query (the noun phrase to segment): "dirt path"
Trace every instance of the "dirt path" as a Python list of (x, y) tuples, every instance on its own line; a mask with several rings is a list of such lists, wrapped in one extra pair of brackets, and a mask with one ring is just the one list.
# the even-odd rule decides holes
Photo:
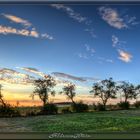
[(29, 131), (30, 133), (31, 129), (24, 126), (23, 127), (24, 123), (23, 125), (21, 120), (19, 123), (19, 121), (15, 121), (15, 117), (14, 119), (10, 118), (0, 118), (0, 132), (28, 132)]

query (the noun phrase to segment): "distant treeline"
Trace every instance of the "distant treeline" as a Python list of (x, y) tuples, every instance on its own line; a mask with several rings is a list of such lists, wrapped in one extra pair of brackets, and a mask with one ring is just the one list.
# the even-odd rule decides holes
[[(93, 103), (92, 109), (94, 110), (103, 111), (107, 110), (107, 104), (110, 98), (111, 99), (121, 98), (120, 102), (115, 105), (113, 109), (129, 109), (130, 105), (129, 100), (134, 99), (137, 101), (133, 104), (136, 108), (140, 107), (140, 101), (138, 101), (138, 100), (140, 93), (140, 85), (134, 85), (131, 83), (123, 81), (118, 83), (113, 80), (113, 78), (108, 78), (110, 79), (106, 79), (99, 82), (93, 83), (92, 90), (90, 91), (91, 95), (93, 92), (93, 97), (97, 97), (101, 100), (96, 104)], [(56, 86), (56, 82), (53, 77), (49, 75), (47, 76), (44, 77), (46, 78), (34, 80), (34, 84), (35, 88), (33, 94), (32, 92), (31, 96), (34, 100), (34, 96), (38, 96), (42, 102), (43, 104), (42, 108), (41, 109), (38, 113), (39, 114), (57, 114), (58, 112), (58, 107), (54, 104), (49, 102), (49, 97), (50, 95), (55, 96), (54, 86), (55, 87)], [(71, 99), (71, 107), (62, 109), (63, 114), (64, 113), (71, 112), (84, 112), (89, 110), (89, 106), (88, 105), (83, 103), (84, 100), (79, 102), (75, 102), (74, 98), (76, 97), (76, 85), (70, 82), (62, 88), (62, 91), (58, 93), (60, 94), (64, 94), (70, 101)], [(2, 93), (2, 85), (0, 85), (0, 114), (5, 114), (6, 116), (9, 112), (9, 114), (15, 114), (10, 116), (18, 116), (20, 113), (4, 101)], [(19, 103), (20, 102), (17, 102), (17, 107)], [(30, 116), (31, 114), (33, 115), (35, 113), (31, 113)]]

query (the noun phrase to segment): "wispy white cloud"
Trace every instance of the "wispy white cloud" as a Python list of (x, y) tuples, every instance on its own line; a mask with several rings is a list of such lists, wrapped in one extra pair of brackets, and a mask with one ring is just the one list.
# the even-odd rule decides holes
[(133, 57), (132, 54), (129, 53), (125, 51), (119, 49), (118, 52), (119, 53), (119, 57), (118, 58), (123, 61), (127, 63), (131, 61), (132, 57)]
[(116, 47), (116, 46), (119, 42), (118, 36), (117, 38), (115, 35), (112, 35), (112, 46), (115, 47)]
[(64, 73), (56, 72), (54, 72), (51, 74), (57, 77), (68, 79), (74, 80), (82, 82), (87, 81), (82, 78), (68, 74)]
[(2, 15), (6, 18), (15, 23), (17, 23), (21, 24), (25, 27), (31, 27), (32, 25), (29, 21), (22, 18), (18, 17), (14, 15), (8, 14), (3, 13)]
[(91, 48), (88, 44), (85, 44), (86, 51), (92, 53), (92, 54), (95, 53), (95, 49)]
[(106, 62), (113, 63), (115, 62), (111, 59), (106, 59)]
[[(91, 82), (100, 80), (100, 79), (93, 77), (80, 77), (68, 74), (59, 72), (55, 72), (51, 73), (52, 75), (58, 78), (63, 78), (66, 80), (64, 81), (72, 80), (73, 81), (86, 82), (91, 81)], [(62, 80), (63, 79), (61, 79), (61, 80)]]
[(99, 13), (104, 21), (105, 21), (111, 26), (115, 28), (120, 29), (129, 28), (129, 26), (134, 25), (135, 25), (139, 22), (136, 22), (136, 17), (130, 17), (127, 15), (121, 16), (117, 10), (109, 7), (107, 7), (103, 6), (99, 8)]
[(39, 34), (35, 31), (30, 31), (26, 29), (18, 29), (14, 28), (7, 26), (9, 27), (1, 25), (0, 26), (0, 34), (6, 35), (9, 34), (14, 34), (23, 36), (27, 36), (30, 37), (28, 36), (38, 38), (39, 36)]
[(46, 75), (42, 72), (41, 72), (35, 68), (27, 67), (15, 67), (17, 68), (25, 71), (28, 72), (36, 74), (44, 78), (45, 76)]
[(48, 36), (44, 36), (44, 33), (43, 35), (39, 33), (35, 30), (22, 29), (12, 28), (14, 27), (0, 25), (0, 34), (6, 35), (11, 34), (19, 35), (29, 37), (39, 38), (43, 38), (51, 40), (53, 39), (53, 37), (49, 35)]
[(45, 39), (52, 40), (55, 38), (47, 33), (39, 33), (33, 25), (32, 23), (31, 23), (27, 20), (20, 17), (18, 17), (14, 15), (2, 13), (1, 15), (6, 18), (10, 20), (11, 22), (23, 25), (25, 27), (21, 29), (18, 29), (14, 27), (1, 25), (0, 26), (0, 34), (6, 35), (10, 34), (14, 34), (28, 37), (40, 38)]
[(106, 58), (102, 57), (99, 57), (97, 58), (101, 64), (103, 62), (113, 63), (115, 62), (111, 59)]
[(68, 6), (61, 4), (52, 4), (50, 5), (58, 10), (61, 10), (65, 12), (69, 17), (76, 21), (80, 23), (82, 23), (86, 25), (86, 29), (84, 29), (84, 31), (89, 33), (92, 38), (96, 38), (97, 37), (92, 26), (92, 20), (91, 20), (87, 17), (86, 16), (82, 16), (80, 13), (76, 12), (75, 11), (74, 9)]
[(79, 58), (88, 59), (88, 58), (87, 54), (83, 53), (78, 53), (78, 56)]
[(87, 19), (88, 18), (81, 15), (81, 14), (76, 12), (71, 8), (62, 4), (51, 4), (51, 6), (59, 10), (62, 10), (67, 13), (68, 16), (73, 19), (79, 22), (80, 23), (84, 22), (84, 23), (88, 25), (92, 22), (91, 21)]
[(130, 17), (129, 15), (125, 15), (124, 17), (126, 22), (129, 24), (134, 26), (140, 23), (138, 20), (137, 22), (137, 18), (134, 16)]
[(115, 47), (119, 48), (124, 47), (124, 44), (126, 44), (126, 41), (120, 41), (120, 40), (117, 36), (113, 35), (112, 36), (112, 46)]
[(25, 85), (28, 84), (32, 84), (34, 79), (34, 77), (27, 74), (21, 73), (12, 69), (5, 68), (1, 68), (3, 69), (0, 69), (0, 81), (2, 81), (13, 84), (21, 84)]
[(91, 47), (87, 44), (84, 44), (84, 47), (83, 52), (77, 53), (76, 55), (80, 58), (85, 59), (89, 59), (94, 55), (95, 51), (95, 49)]
[(84, 31), (89, 33), (90, 34), (92, 38), (96, 38), (97, 36), (95, 33), (94, 29), (92, 28), (86, 28)]
[(125, 49), (124, 50), (125, 45), (123, 44), (126, 44), (126, 41), (120, 41), (118, 37), (114, 35), (112, 35), (112, 46), (115, 47), (115, 48), (119, 54), (118, 59), (120, 59), (122, 61), (127, 62), (125, 63), (130, 62), (131, 62), (132, 57), (133, 57), (131, 53), (126, 52), (128, 51), (124, 51)]
[(54, 37), (46, 33), (42, 34), (41, 33), (41, 37), (46, 39), (53, 40), (54, 38)]

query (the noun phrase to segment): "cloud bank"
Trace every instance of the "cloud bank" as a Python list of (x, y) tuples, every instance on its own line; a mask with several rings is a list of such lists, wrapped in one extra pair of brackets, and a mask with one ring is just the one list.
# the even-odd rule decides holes
[(102, 19), (111, 26), (117, 29), (122, 29), (129, 28), (129, 26), (135, 25), (139, 23), (137, 22), (136, 21), (136, 17), (132, 16), (134, 17), (130, 17), (127, 15), (121, 16), (121, 14), (115, 9), (108, 7), (103, 6), (99, 8), (99, 14), (100, 14)]

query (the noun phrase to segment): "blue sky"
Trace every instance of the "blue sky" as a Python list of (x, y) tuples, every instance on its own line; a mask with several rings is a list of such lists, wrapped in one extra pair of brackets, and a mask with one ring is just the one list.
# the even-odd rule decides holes
[[(12, 75), (12, 69), (16, 73), (25, 75), (17, 78), (24, 80), (31, 80), (25, 76), (43, 76), (40, 74), (50, 74), (60, 79), (63, 78), (77, 82), (82, 85), (76, 78), (83, 78), (87, 77), (85, 85), (90, 85), (98, 80), (113, 77), (115, 81), (126, 80), (136, 84), (140, 83), (140, 67), (139, 69), (140, 61), (140, 45), (139, 41), (140, 27), (140, 5), (83, 5), (77, 4), (74, 5), (52, 4), (44, 5), (0, 5), (0, 60), (1, 76), (4, 74)], [(5, 77), (7, 83), (14, 78)], [(93, 77), (93, 81), (89, 79)], [(69, 77), (73, 75), (73, 78)]]

